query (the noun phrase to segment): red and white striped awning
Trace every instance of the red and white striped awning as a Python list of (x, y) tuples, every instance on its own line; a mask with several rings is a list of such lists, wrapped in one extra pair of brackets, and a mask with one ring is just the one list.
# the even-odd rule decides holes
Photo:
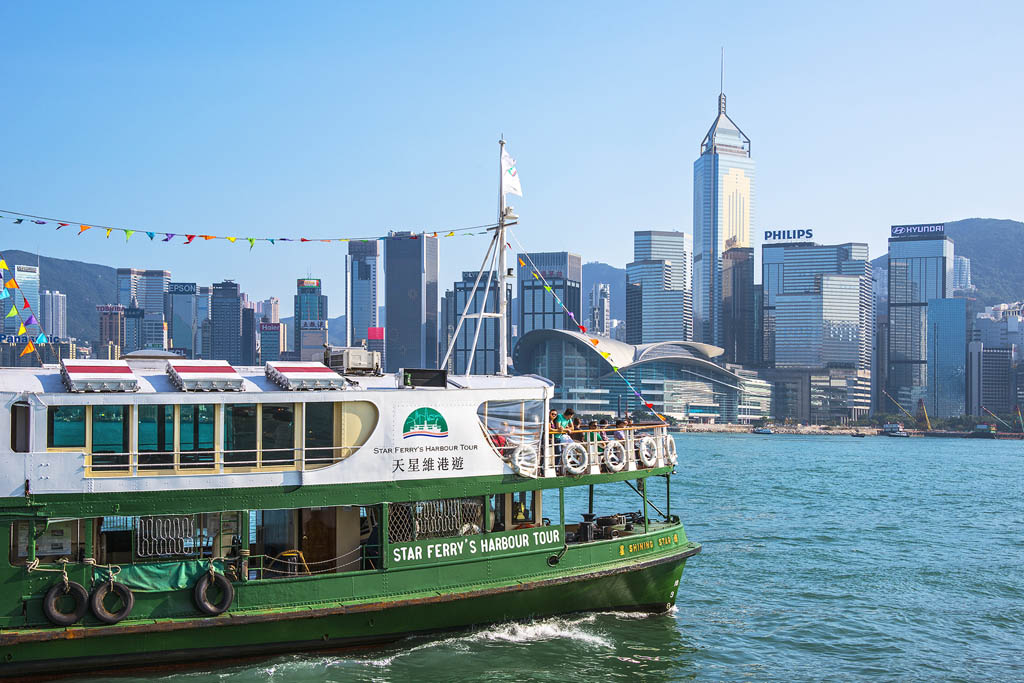
[(139, 389), (137, 378), (125, 360), (102, 360), (94, 359), (72, 360), (61, 360), (61, 377), (69, 392), (133, 392)]
[(239, 373), (225, 360), (197, 360), (177, 359), (168, 361), (166, 371), (172, 382), (181, 391), (244, 391), (243, 380)]
[(319, 362), (268, 361), (265, 366), (265, 373), (268, 378), (283, 389), (288, 390), (343, 389), (346, 384), (345, 379), (333, 370)]

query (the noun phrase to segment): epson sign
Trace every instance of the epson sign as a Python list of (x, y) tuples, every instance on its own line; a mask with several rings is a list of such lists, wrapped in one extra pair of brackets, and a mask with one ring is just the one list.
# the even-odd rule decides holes
[(197, 286), (196, 283), (172, 283), (174, 282), (168, 284), (168, 294), (196, 294), (197, 290)]
[(805, 229), (775, 230), (768, 230), (764, 231), (764, 241), (788, 241), (809, 240), (813, 239), (813, 230), (809, 228)]
[(944, 234), (944, 224), (916, 224), (912, 225), (901, 225), (891, 226), (891, 237), (901, 237), (917, 235)]

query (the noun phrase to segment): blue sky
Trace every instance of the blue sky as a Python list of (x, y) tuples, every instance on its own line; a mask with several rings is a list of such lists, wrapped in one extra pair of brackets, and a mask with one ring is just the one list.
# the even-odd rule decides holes
[[(755, 234), (764, 229), (812, 227), (819, 242), (868, 241), (873, 255), (884, 253), (889, 224), (978, 217), (1023, 218), (1020, 161), (1024, 127), (1024, 69), (1019, 34), (1024, 17), (1022, 3), (807, 4), (587, 3), (375, 3), (232, 3), (5, 3), (0, 9), (3, 25), (0, 208), (160, 232), (317, 237), (382, 234), (389, 228), (437, 230), (492, 221), (496, 210), (497, 138), (503, 132), (521, 173), (525, 197), (514, 202), (522, 218), (517, 236), (530, 250), (573, 250), (620, 267), (630, 260), (633, 229), (692, 229), (692, 164), (715, 113), (719, 81), (719, 48), (725, 46), (728, 112), (750, 137), (757, 168)], [(252, 297), (281, 296), (283, 314), (290, 312), (295, 279), (309, 273), (323, 278), (334, 315), (342, 313), (345, 245), (248, 247), (224, 242), (157, 244), (138, 234), (129, 242), (88, 233), (80, 238), (1, 223), (0, 246), (118, 266), (169, 267), (175, 280), (207, 282), (234, 277)], [(483, 237), (442, 241), (442, 286), (477, 265), (486, 245)]]

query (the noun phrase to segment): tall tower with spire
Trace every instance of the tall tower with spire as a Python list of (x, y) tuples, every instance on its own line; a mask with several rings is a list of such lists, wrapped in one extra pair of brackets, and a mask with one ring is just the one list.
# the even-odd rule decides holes
[(693, 269), (693, 340), (720, 346), (724, 344), (722, 278), (723, 254), (729, 249), (750, 247), (753, 217), (755, 164), (751, 156), (750, 140), (726, 113), (726, 97), (724, 93), (724, 61), (723, 57), (723, 75), (718, 102), (718, 114), (701, 144), (699, 159), (694, 162), (693, 217), (694, 252)]

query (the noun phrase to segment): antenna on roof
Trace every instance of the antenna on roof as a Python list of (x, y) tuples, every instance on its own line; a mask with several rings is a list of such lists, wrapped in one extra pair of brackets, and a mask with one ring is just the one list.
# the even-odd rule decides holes
[(725, 114), (726, 110), (726, 98), (724, 94), (724, 45), (721, 49), (720, 86), (719, 105), (719, 115)]

